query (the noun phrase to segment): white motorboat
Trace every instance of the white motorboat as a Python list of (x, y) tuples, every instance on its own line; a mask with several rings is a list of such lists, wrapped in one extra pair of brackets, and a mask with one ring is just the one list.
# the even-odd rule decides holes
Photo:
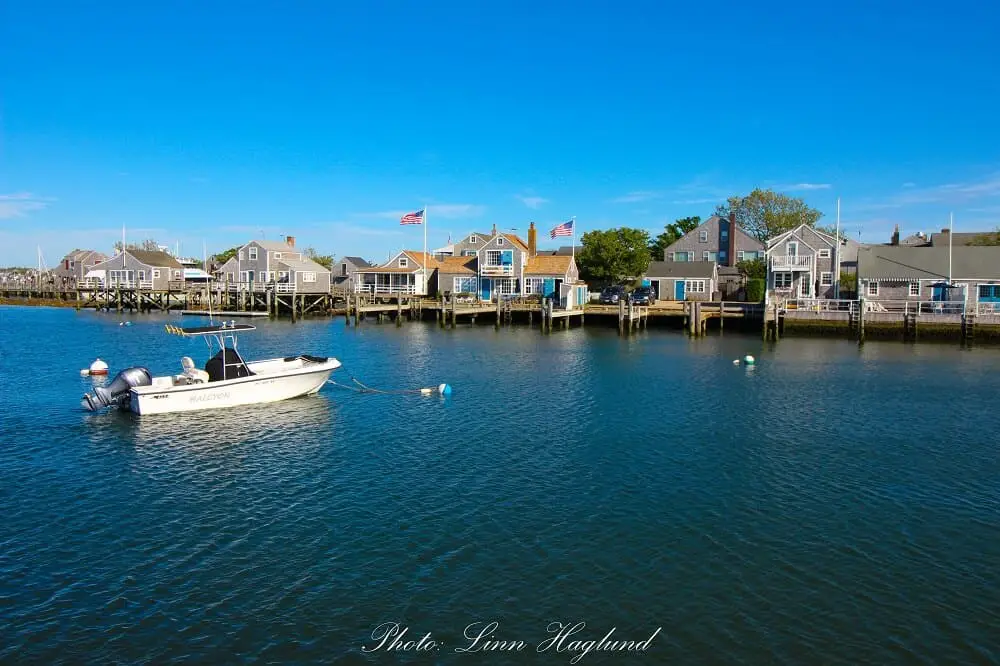
[(93, 394), (85, 394), (81, 402), (84, 408), (91, 410), (115, 407), (142, 415), (190, 411), (274, 402), (316, 393), (341, 364), (336, 358), (319, 357), (303, 354), (296, 356), (245, 362), (237, 349), (237, 333), (255, 330), (253, 325), (224, 323), (202, 327), (182, 328), (167, 326), (167, 332), (187, 337), (201, 337), (206, 340), (210, 351), (218, 350), (207, 362), (204, 369), (198, 369), (190, 357), (181, 358), (181, 371), (178, 375), (153, 377), (145, 367), (132, 367), (120, 372), (107, 387), (97, 387)]

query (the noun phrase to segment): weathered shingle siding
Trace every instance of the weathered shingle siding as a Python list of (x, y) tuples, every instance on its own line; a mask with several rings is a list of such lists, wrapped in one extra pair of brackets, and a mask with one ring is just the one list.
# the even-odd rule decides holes
[[(454, 244), (453, 256), (462, 256), (463, 251), (469, 250), (477, 252), (481, 249), (488, 239), (488, 235), (484, 235), (477, 233), (468, 235)], [(474, 236), (478, 241), (472, 244), (471, 240)]]
[[(657, 300), (662, 301), (672, 301), (676, 300), (676, 282), (687, 282), (687, 280), (679, 278), (654, 278), (649, 279), (657, 294)], [(686, 288), (684, 301), (709, 301), (713, 300), (713, 294), (716, 288), (715, 280), (711, 278), (697, 278), (697, 280), (705, 282), (705, 291), (702, 293), (694, 293), (688, 292)]]
[(509, 277), (520, 279), (527, 259), (527, 253), (516, 244), (507, 239), (503, 239), (502, 244), (498, 242), (503, 236), (497, 236), (490, 239), (489, 242), (482, 244), (478, 251), (477, 257), (480, 267), (485, 267), (487, 263), (486, 259), (488, 251), (494, 250), (505, 251), (512, 251), (512, 259), (513, 273)]
[[(704, 261), (704, 251), (715, 252), (717, 258), (719, 249), (727, 249), (724, 247), (720, 248), (719, 233), (719, 224), (720, 218), (713, 216), (666, 248), (664, 252), (664, 261), (674, 261), (674, 253), (687, 251), (694, 253), (693, 261)], [(701, 241), (701, 231), (706, 232), (707, 240)]]

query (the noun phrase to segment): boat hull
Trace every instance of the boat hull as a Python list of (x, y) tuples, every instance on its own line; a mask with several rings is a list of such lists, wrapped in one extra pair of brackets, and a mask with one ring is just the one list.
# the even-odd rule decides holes
[(132, 412), (143, 415), (197, 411), (275, 402), (317, 393), (340, 364), (336, 359), (330, 359), (323, 363), (285, 373), (261, 374), (229, 380), (170, 387), (144, 386), (131, 389), (129, 408)]

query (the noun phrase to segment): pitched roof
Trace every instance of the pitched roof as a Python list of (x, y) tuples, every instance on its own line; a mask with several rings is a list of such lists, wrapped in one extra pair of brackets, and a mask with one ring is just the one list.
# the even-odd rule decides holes
[(690, 278), (701, 279), (714, 278), (716, 274), (716, 262), (710, 261), (676, 262), (662, 261), (651, 261), (644, 277), (661, 278)]
[(279, 241), (257, 240), (248, 241), (247, 245), (250, 243), (254, 243), (269, 251), (282, 252), (294, 252), (298, 253), (301, 252), (294, 247), (289, 245), (285, 242)]
[(445, 257), (436, 261), (438, 270), (444, 273), (476, 274), (476, 266), (477, 258), (474, 256), (460, 256), (456, 257)]
[(327, 273), (331, 271), (320, 264), (308, 258), (298, 259), (283, 257), (274, 261), (297, 271), (309, 271), (321, 273)]
[[(859, 250), (858, 273), (860, 279), (884, 280), (939, 279), (949, 279), (949, 252), (947, 246), (940, 247), (870, 246)], [(956, 279), (1000, 279), (1000, 246), (955, 246), (951, 252), (951, 278)]]
[[(970, 242), (983, 235), (995, 235), (994, 231), (988, 231), (984, 232), (959, 232), (951, 233), (951, 244), (954, 246), (968, 246)], [(930, 245), (934, 247), (947, 247), (949, 244), (948, 232), (931, 233), (930, 240)]]
[[(429, 252), (425, 255), (422, 251), (404, 250), (379, 266), (370, 266), (359, 270), (359, 272), (372, 273), (412, 273), (418, 271), (423, 267), (425, 261), (428, 269), (433, 269), (437, 267), (438, 263)], [(398, 260), (404, 256), (409, 259), (407, 267), (401, 267), (398, 264)]]
[(573, 258), (565, 255), (539, 255), (528, 259), (524, 273), (527, 275), (566, 275), (569, 271)]
[(171, 255), (162, 251), (156, 251), (138, 250), (129, 248), (126, 252), (145, 265), (156, 267), (165, 267), (181, 269), (184, 267)]
[(355, 267), (367, 267), (372, 265), (368, 261), (360, 257), (354, 256), (346, 256), (342, 257), (338, 263), (348, 262), (352, 263)]

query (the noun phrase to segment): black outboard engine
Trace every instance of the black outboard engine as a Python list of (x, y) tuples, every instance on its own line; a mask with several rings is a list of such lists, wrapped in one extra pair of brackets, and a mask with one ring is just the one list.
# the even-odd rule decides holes
[(139, 386), (147, 386), (152, 384), (152, 378), (150, 373), (145, 367), (132, 367), (121, 371), (107, 387), (96, 387), (93, 394), (85, 394), (80, 404), (86, 409), (93, 411), (109, 407), (129, 408), (130, 399), (130, 389)]

